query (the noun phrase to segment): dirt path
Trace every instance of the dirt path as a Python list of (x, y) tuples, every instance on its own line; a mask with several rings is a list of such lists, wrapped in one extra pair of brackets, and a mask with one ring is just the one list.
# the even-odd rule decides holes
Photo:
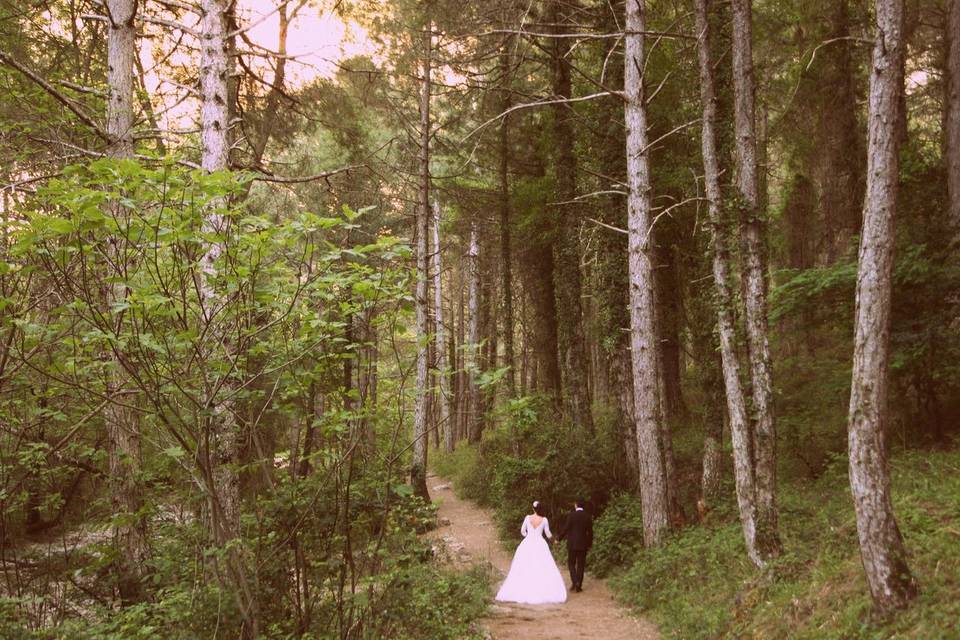
[[(514, 640), (524, 638), (543, 640), (599, 639), (604, 640), (654, 640), (660, 638), (656, 628), (650, 621), (635, 619), (617, 605), (605, 583), (586, 575), (581, 593), (569, 593), (567, 603), (560, 605), (529, 605), (494, 603), (489, 616), (482, 622), (496, 640)], [(498, 543), (492, 513), (456, 496), (449, 482), (436, 476), (429, 476), (428, 484), (432, 498), (438, 505), (438, 516), (441, 526), (430, 535), (443, 542), (455, 563), (491, 563), (500, 576), (494, 587), (495, 591), (509, 569), (511, 558)], [(565, 580), (569, 581), (565, 566), (560, 566)]]

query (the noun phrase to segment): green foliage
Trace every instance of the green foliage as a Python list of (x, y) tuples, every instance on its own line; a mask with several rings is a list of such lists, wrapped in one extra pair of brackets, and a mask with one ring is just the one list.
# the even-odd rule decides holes
[(486, 431), (479, 445), (460, 444), (454, 453), (441, 456), (434, 463), (440, 473), (453, 479), (461, 496), (496, 508), (496, 521), (502, 537), (509, 542), (517, 537), (518, 525), (530, 510), (533, 499), (541, 501), (553, 522), (559, 527), (562, 514), (569, 510), (577, 497), (589, 499), (594, 510), (601, 508), (615, 491), (623, 489), (630, 475), (620, 457), (619, 441), (612, 424), (599, 420), (596, 433), (591, 435), (559, 417), (549, 397), (528, 396), (509, 400), (500, 410), (496, 426)]
[[(753, 637), (758, 638), (920, 638), (951, 637), (960, 608), (955, 573), (943, 569), (960, 561), (956, 533), (960, 520), (960, 453), (913, 452), (900, 454), (893, 462), (893, 496), (901, 530), (911, 554), (910, 565), (921, 585), (921, 596), (909, 609), (888, 620), (874, 616), (860, 562), (856, 528), (846, 474), (847, 458), (836, 456), (813, 486), (801, 480), (784, 485), (781, 494), (781, 528), (786, 552), (764, 572), (757, 572), (745, 557), (742, 535), (732, 500), (718, 506), (704, 526), (684, 529), (658, 548), (636, 552), (630, 567), (613, 581), (621, 600), (656, 620), (667, 638)], [(732, 487), (727, 487), (724, 494), (733, 496)]]
[(480, 448), (465, 442), (459, 442), (453, 452), (438, 451), (431, 457), (431, 464), (438, 474), (445, 478), (449, 478), (455, 480), (455, 490), (460, 497), (471, 500), (483, 506), (492, 507), (492, 496), (489, 484), (489, 473), (484, 467), (481, 459)]
[(599, 577), (604, 577), (633, 561), (638, 552), (643, 546), (643, 527), (641, 505), (636, 495), (622, 494), (614, 497), (607, 505), (603, 513), (594, 523), (594, 544), (588, 557), (587, 564), (591, 572)]
[(428, 565), (420, 564), (394, 575), (388, 589), (379, 598), (377, 610), (362, 637), (372, 640), (383, 638), (395, 638), (399, 640), (419, 640), (425, 638), (441, 640), (471, 640), (485, 637), (474, 621), (486, 612), (491, 578), (482, 568), (474, 568), (461, 574), (450, 570), (439, 570)]
[[(343, 207), (319, 214), (297, 209), (276, 220), (243, 198), (249, 185), (246, 176), (185, 171), (170, 160), (149, 168), (135, 161), (100, 160), (67, 168), (32, 198), (19, 223), (10, 227), (1, 284), (0, 324), (25, 372), (12, 377), (0, 369), (0, 419), (12, 428), (0, 435), (0, 487), (5, 533), (18, 537), (81, 518), (94, 529), (64, 561), (50, 561), (42, 544), (18, 552), (31, 568), (20, 580), (32, 600), (2, 601), (3, 633), (17, 637), (20, 628), (45, 626), (41, 638), (196, 638), (216, 630), (224, 637), (238, 637), (242, 620), (233, 581), (223, 578), (230, 553), (239, 555), (255, 588), (264, 638), (338, 638), (349, 629), (361, 629), (364, 638), (413, 638), (420, 629), (435, 638), (469, 637), (471, 621), (483, 611), (487, 584), (483, 575), (454, 576), (433, 565), (429, 546), (418, 537), (435, 523), (435, 508), (412, 495), (401, 466), (403, 421), (392, 425), (354, 389), (343, 387), (345, 364), (357, 362), (367, 342), (353, 330), (357, 318), (371, 318), (373, 328), (402, 319), (408, 295), (408, 247), (384, 229), (357, 235), (368, 211)], [(122, 398), (136, 411), (145, 459), (136, 476), (143, 489), (144, 507), (136, 513), (115, 513), (97, 473), (106, 466), (104, 411), (115, 379), (123, 382)], [(245, 440), (235, 459), (217, 463), (237, 471), (242, 489), (239, 538), (219, 547), (210, 536), (210, 441), (218, 437), (219, 407), (229, 407)], [(115, 547), (103, 532), (118, 523), (144, 522), (151, 538), (143, 601), (116, 611), (101, 604), (115, 600)], [(380, 444), (383, 458), (370, 454), (380, 431), (392, 431)], [(74, 620), (68, 613), (81, 605), (86, 614)], [(69, 511), (79, 501), (87, 507), (81, 514)]]

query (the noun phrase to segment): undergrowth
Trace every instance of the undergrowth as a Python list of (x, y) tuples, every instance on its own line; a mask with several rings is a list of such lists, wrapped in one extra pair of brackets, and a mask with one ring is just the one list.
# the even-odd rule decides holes
[[(612, 582), (619, 599), (634, 610), (657, 621), (666, 638), (795, 638), (799, 639), (882, 638), (960, 638), (956, 626), (960, 616), (960, 516), (960, 452), (948, 452), (911, 452), (899, 454), (893, 461), (894, 506), (910, 555), (910, 565), (921, 586), (921, 595), (910, 608), (886, 619), (877, 616), (872, 608), (860, 562), (855, 521), (848, 484), (845, 457), (834, 458), (818, 481), (786, 483), (781, 486), (780, 503), (784, 554), (765, 571), (756, 571), (746, 559), (741, 529), (736, 517), (732, 485), (723, 492), (731, 498), (712, 512), (703, 526), (685, 528), (657, 549), (638, 549), (626, 565), (621, 565)], [(616, 533), (600, 537), (592, 555), (599, 560), (616, 553)], [(639, 525), (639, 510), (615, 512), (621, 527), (630, 532)], [(604, 530), (606, 515), (597, 525)]]

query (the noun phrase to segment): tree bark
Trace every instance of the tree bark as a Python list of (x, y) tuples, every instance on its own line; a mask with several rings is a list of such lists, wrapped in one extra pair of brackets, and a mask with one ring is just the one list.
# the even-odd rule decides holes
[(778, 530), (776, 474), (776, 433), (774, 417), (771, 363), (767, 326), (765, 255), (765, 213), (761, 202), (759, 169), (757, 159), (752, 50), (752, 0), (733, 0), (733, 72), (736, 143), (736, 180), (743, 212), (742, 237), (744, 252), (744, 273), (746, 329), (748, 339), (753, 402), (756, 419), (754, 433), (754, 452), (757, 522), (756, 539), (758, 552), (765, 559), (779, 554), (781, 547)]
[(452, 401), (449, 382), (450, 374), (450, 366), (447, 348), (446, 328), (444, 322), (444, 312), (442, 280), (443, 269), (440, 236), (441, 207), (438, 200), (434, 200), (432, 229), (433, 249), (432, 259), (433, 265), (436, 360), (438, 383), (439, 423), (438, 428), (443, 428), (444, 438), (444, 446), (447, 452), (453, 451), (455, 444), (451, 405)]
[(960, 246), (960, 0), (948, 0), (949, 5), (946, 29), (947, 51), (946, 71), (947, 75), (947, 92), (945, 104), (946, 113), (945, 124), (945, 150), (947, 177), (949, 218), (953, 228), (953, 244)]
[[(557, 233), (553, 244), (554, 262), (554, 284), (556, 300), (562, 403), (568, 417), (590, 434), (593, 430), (589, 382), (583, 324), (582, 301), (582, 276), (580, 270), (579, 218), (572, 202), (577, 196), (576, 157), (574, 147), (573, 109), (569, 104), (557, 103), (553, 105), (553, 144), (556, 150), (555, 170), (556, 188)], [(562, 98), (572, 97), (571, 71), (569, 58), (571, 39), (553, 38), (553, 91), (555, 96)], [(554, 0), (551, 6), (555, 31), (562, 32), (561, 24), (565, 18), (565, 0)]]
[[(597, 300), (596, 329), (602, 361), (607, 370), (609, 400), (617, 408), (617, 423), (627, 465), (633, 471), (630, 486), (637, 487), (639, 468), (637, 448), (632, 366), (629, 348), (629, 290), (627, 242), (623, 235), (608, 229), (601, 229), (597, 237), (593, 292)], [(601, 121), (606, 123), (598, 146), (601, 150), (600, 171), (616, 184), (626, 179), (625, 132), (621, 117), (622, 104), (610, 99), (599, 104)], [(604, 198), (604, 202), (597, 212), (599, 221), (616, 228), (626, 228), (626, 200), (622, 193), (609, 193)], [(607, 71), (606, 85), (614, 90), (622, 89), (624, 81), (624, 66), (612, 65)], [(609, 10), (597, 27), (604, 33), (620, 29), (622, 23), (618, 15)]]
[[(498, 336), (497, 332), (498, 298), (496, 287), (498, 277), (496, 260), (497, 254), (490, 249), (480, 253), (480, 298), (479, 302), (480, 320), (480, 344), (478, 373), (496, 370), (497, 364)], [(496, 385), (490, 384), (479, 390), (480, 405), (479, 409), (480, 431), (486, 428), (492, 414)], [(480, 238), (481, 246), (494, 247), (494, 242), (489, 231)]]
[[(508, 131), (509, 119), (506, 115), (501, 122), (498, 141), (499, 161), (499, 213), (501, 288), (503, 315), (502, 321), (505, 365), (509, 368), (506, 378), (508, 396), (512, 398), (516, 396), (516, 384), (514, 342), (514, 323), (510, 210), (509, 157), (510, 152)], [(510, 59), (509, 48), (513, 40), (508, 38), (500, 54), (500, 71), (502, 78), (501, 113), (510, 108)]]
[(637, 418), (634, 406), (635, 400), (633, 378), (632, 359), (627, 345), (622, 345), (622, 348), (612, 355), (610, 365), (611, 382), (617, 390), (617, 399), (620, 411), (621, 432), (620, 437), (624, 447), (624, 453), (628, 467), (634, 470), (630, 486), (638, 486), (640, 465), (637, 434)]
[(705, 185), (713, 247), (712, 270), (716, 293), (717, 319), (724, 383), (732, 442), (737, 500), (748, 556), (758, 567), (764, 565), (766, 560), (756, 542), (756, 495), (750, 427), (744, 394), (740, 379), (740, 365), (736, 342), (732, 294), (730, 282), (730, 252), (722, 220), (722, 199), (717, 144), (716, 120), (717, 106), (712, 57), (710, 49), (709, 0), (696, 0), (696, 20), (699, 37), (698, 55), (702, 112), (702, 153), (705, 172)]
[(411, 468), (411, 481), (415, 494), (429, 501), (429, 494), (426, 481), (428, 438), (428, 348), (430, 337), (428, 310), (428, 259), (427, 238), (430, 214), (430, 153), (431, 123), (430, 117), (431, 85), (432, 21), (427, 20), (422, 37), (423, 57), (420, 104), (419, 199), (416, 217), (416, 283), (415, 302), (417, 346), (413, 457)]
[[(146, 525), (140, 513), (143, 506), (143, 488), (138, 476), (142, 463), (140, 426), (137, 414), (118, 401), (106, 404), (104, 419), (108, 432), (111, 499), (114, 514), (123, 516), (114, 529), (114, 540), (117, 550), (116, 570), (119, 595), (122, 603), (127, 604), (143, 599), (142, 580), (148, 549)], [(114, 158), (131, 158), (134, 154), (133, 130), (134, 122), (134, 65), (136, 57), (136, 32), (135, 19), (138, 8), (137, 0), (108, 0), (107, 5), (110, 22), (107, 31), (107, 80), (109, 88), (106, 129), (111, 141), (107, 153)], [(122, 364), (114, 354), (115, 368), (108, 382), (107, 396), (112, 399), (123, 387)], [(126, 300), (126, 284), (108, 286), (108, 299), (111, 303)], [(119, 272), (115, 276), (123, 279), (121, 250), (116, 242), (111, 248)], [(111, 203), (109, 214), (119, 222), (125, 216), (124, 208), (117, 203)], [(123, 314), (118, 312), (115, 316), (115, 334), (122, 332)]]
[(467, 292), (467, 334), (464, 346), (464, 365), (466, 390), (465, 397), (468, 437), (471, 442), (478, 442), (481, 436), (482, 426), (482, 419), (480, 403), (480, 391), (476, 381), (479, 370), (480, 330), (480, 289), (479, 234), (476, 221), (471, 221), (469, 235), (468, 251), (465, 257), (468, 281)]
[(657, 237), (664, 227), (650, 233), (650, 242), (654, 244), (650, 259), (658, 263), (653, 266), (653, 291), (654, 323), (657, 333), (656, 347), (660, 414), (659, 425), (661, 446), (663, 453), (664, 474), (670, 520), (672, 526), (680, 527), (685, 519), (679, 496), (679, 489), (673, 448), (671, 426), (680, 414), (682, 405), (679, 354), (679, 328), (678, 324), (681, 290), (675, 278), (676, 268), (675, 261), (656, 245)]
[(203, 0), (202, 5), (200, 83), (202, 100), (201, 105), (201, 131), (202, 153), (201, 164), (204, 170), (211, 172), (227, 169), (229, 162), (229, 66), (229, 49), (227, 38), (229, 0)]
[(451, 351), (455, 360), (455, 376), (457, 383), (457, 421), (456, 440), (461, 440), (466, 438), (467, 432), (469, 405), (468, 378), (466, 370), (466, 351), (467, 321), (465, 313), (465, 300), (468, 274), (463, 271), (469, 271), (469, 262), (464, 259), (459, 270), (459, 282), (456, 313), (458, 322), (455, 348)]
[[(201, 107), (202, 168), (209, 172), (225, 170), (228, 166), (229, 144), (228, 127), (228, 91), (227, 0), (204, 0), (202, 25), (203, 41), (200, 74), (202, 100)], [(230, 407), (217, 403), (211, 421), (214, 449), (213, 469), (216, 497), (223, 520), (214, 532), (220, 530), (225, 542), (239, 536), (239, 479), (232, 467), (237, 460), (238, 438), (236, 419)], [(212, 284), (217, 274), (216, 263), (224, 248), (216, 242), (209, 244), (200, 263), (205, 277), (201, 289), (207, 322), (212, 322), (214, 308), (219, 297)], [(221, 210), (226, 204), (222, 199), (211, 203), (204, 220), (205, 231), (212, 233), (222, 232), (227, 222)]]
[[(228, 579), (233, 586), (243, 621), (242, 637), (253, 639), (259, 635), (259, 609), (256, 597), (247, 578), (245, 562), (240, 549), (230, 543), (240, 537), (240, 481), (236, 466), (239, 461), (240, 435), (234, 407), (216, 398), (210, 398), (209, 430), (212, 450), (208, 452), (211, 480), (209, 509), (214, 542), (221, 548), (227, 548)], [(230, 142), (229, 128), (231, 51), (228, 39), (231, 5), (230, 0), (202, 0), (200, 81), (201, 103), (201, 167), (208, 172), (226, 170), (229, 164)], [(217, 262), (223, 251), (222, 245), (213, 241), (207, 245), (201, 260), (202, 280), (200, 288), (206, 323), (214, 322), (214, 311), (221, 297), (214, 284), (217, 274)], [(209, 234), (222, 233), (228, 222), (222, 211), (228, 205), (222, 198), (210, 203), (204, 219), (204, 231)], [(228, 392), (232, 386), (229, 381), (221, 386), (221, 392)]]
[(822, 108), (835, 116), (822, 119), (823, 130), (819, 137), (823, 142), (818, 170), (821, 193), (819, 204), (824, 229), (819, 251), (821, 264), (834, 264), (848, 250), (852, 237), (859, 233), (861, 201), (864, 180), (862, 128), (858, 123), (859, 106), (857, 93), (854, 54), (856, 43), (850, 40), (851, 22), (849, 0), (838, 0), (831, 14), (831, 31), (827, 34), (828, 38), (845, 38), (825, 48), (823, 63), (824, 82), (817, 82)]
[(556, 307), (557, 298), (554, 294), (554, 263), (552, 249), (548, 246), (539, 245), (528, 248), (525, 254), (526, 269), (522, 271), (525, 288), (533, 313), (533, 321), (531, 345), (533, 351), (534, 361), (531, 390), (550, 395), (559, 402), (561, 390), (561, 377), (558, 356), (558, 326)]
[(625, 71), (625, 106), (627, 179), (628, 241), (632, 365), (638, 450), (640, 466), (640, 485), (645, 545), (652, 546), (661, 542), (669, 526), (666, 482), (659, 422), (661, 418), (655, 312), (651, 207), (647, 125), (642, 71), (644, 67), (644, 0), (626, 0)]
[(888, 373), (892, 276), (894, 257), (894, 224), (899, 182), (899, 126), (903, 80), (903, 0), (876, 0), (877, 29), (871, 64), (868, 125), (867, 185), (859, 253), (852, 383), (849, 412), (849, 472), (862, 560), (873, 601), (879, 609), (886, 611), (903, 607), (917, 594), (917, 588), (907, 564), (907, 555), (892, 507), (885, 435), (888, 418)]

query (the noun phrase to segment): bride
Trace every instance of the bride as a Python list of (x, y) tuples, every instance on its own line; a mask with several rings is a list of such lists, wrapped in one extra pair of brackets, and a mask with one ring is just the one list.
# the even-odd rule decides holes
[(544, 515), (539, 501), (533, 501), (533, 514), (525, 516), (520, 532), (525, 537), (516, 550), (507, 576), (496, 596), (496, 601), (530, 604), (564, 603), (568, 597), (563, 579), (551, 553), (548, 543), (543, 537), (552, 538), (548, 520)]

